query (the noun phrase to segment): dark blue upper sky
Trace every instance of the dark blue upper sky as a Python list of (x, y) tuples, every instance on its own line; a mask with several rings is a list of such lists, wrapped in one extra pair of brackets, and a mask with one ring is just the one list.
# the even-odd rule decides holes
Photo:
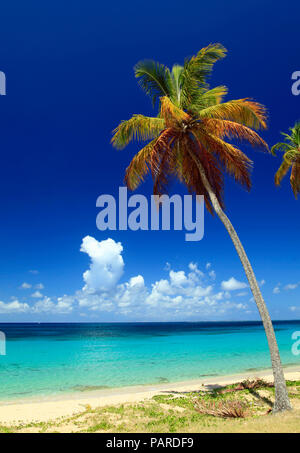
[[(139, 59), (152, 58), (168, 65), (179, 63), (211, 42), (221, 42), (228, 50), (227, 58), (216, 64), (210, 85), (226, 84), (229, 88), (228, 99), (251, 97), (266, 105), (269, 113), (269, 129), (262, 134), (270, 145), (280, 140), (280, 131), (286, 131), (299, 117), (300, 97), (291, 94), (291, 74), (300, 68), (299, 14), (300, 4), (295, 0), (281, 4), (270, 1), (191, 1), (186, 4), (168, 0), (143, 3), (137, 1), (105, 3), (97, 1), (12, 1), (1, 6), (0, 46), (0, 70), (6, 74), (8, 95), (0, 97), (1, 143), (0, 188), (1, 205), (0, 264), (0, 300), (4, 304), (17, 300), (32, 306), (38, 298), (31, 298), (35, 285), (42, 282), (45, 287), (41, 292), (50, 298), (73, 294), (83, 286), (82, 273), (89, 267), (89, 257), (79, 251), (82, 238), (89, 235), (101, 241), (109, 237), (122, 243), (126, 271), (119, 282), (128, 281), (130, 277), (140, 274), (151, 291), (151, 284), (169, 276), (164, 267), (168, 261), (174, 271), (185, 270), (191, 261), (198, 262), (200, 270), (210, 261), (217, 275), (214, 285), (215, 294), (222, 283), (232, 277), (244, 283), (245, 277), (233, 246), (221, 222), (206, 213), (204, 239), (199, 243), (185, 242), (182, 232), (99, 232), (96, 227), (96, 199), (101, 193), (115, 194), (122, 183), (125, 169), (138, 146), (134, 144), (122, 151), (116, 151), (110, 146), (111, 131), (120, 120), (129, 118), (134, 113), (152, 114), (151, 103), (138, 86), (133, 75), (133, 66)], [(273, 318), (299, 318), (300, 286), (289, 290), (283, 288), (287, 285), (296, 286), (300, 280), (299, 263), (299, 230), (300, 222), (299, 201), (295, 201), (287, 178), (279, 189), (274, 186), (274, 174), (281, 160), (243, 146), (243, 150), (254, 160), (253, 187), (250, 195), (228, 178), (225, 196), (227, 211), (243, 242), (259, 279), (267, 281), (262, 287)], [(79, 309), (61, 315), (46, 311), (42, 313), (17, 313), (3, 308), (2, 320), (79, 319)], [(249, 306), (243, 311), (225, 311), (223, 319), (253, 319), (258, 316), (248, 294), (240, 297), (233, 291), (227, 300)], [(122, 315), (94, 310), (95, 319), (126, 319)], [(137, 192), (151, 194), (151, 180), (147, 181)], [(24, 281), (33, 286), (27, 290), (18, 289)], [(81, 314), (89, 316), (90, 310), (84, 306)], [(190, 319), (202, 319), (199, 313)], [(31, 274), (29, 270), (38, 270), (39, 274)], [(174, 191), (182, 190), (175, 185)]]

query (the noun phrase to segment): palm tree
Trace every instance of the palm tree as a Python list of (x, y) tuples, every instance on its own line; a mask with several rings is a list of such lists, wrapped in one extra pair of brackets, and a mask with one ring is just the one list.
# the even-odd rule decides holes
[(276, 339), (271, 319), (249, 260), (238, 236), (224, 210), (223, 193), (224, 178), (223, 171), (227, 172), (249, 190), (251, 186), (250, 174), (251, 160), (235, 146), (223, 139), (235, 139), (244, 140), (254, 146), (268, 151), (268, 146), (254, 130), (266, 129), (266, 112), (262, 105), (247, 98), (222, 102), (228, 90), (224, 85), (210, 89), (207, 80), (212, 71), (214, 63), (226, 55), (226, 50), (221, 44), (212, 44), (198, 51), (196, 56), (186, 59), (184, 66), (174, 65), (171, 70), (164, 65), (153, 61), (140, 61), (133, 69), (141, 87), (151, 98), (154, 106), (158, 103), (158, 113), (156, 117), (149, 117), (139, 114), (134, 115), (128, 120), (122, 121), (113, 132), (112, 145), (121, 150), (134, 139), (149, 142), (133, 158), (126, 171), (125, 182), (130, 190), (136, 189), (150, 170), (154, 183), (154, 195), (164, 194), (169, 178), (176, 177), (185, 184), (190, 192), (203, 195), (209, 213), (215, 211), (227, 230), (234, 244), (245, 271), (264, 326), (270, 351), (275, 385), (275, 397), (274, 412), (291, 409)]
[(300, 122), (296, 122), (293, 128), (288, 129), (292, 132), (289, 134), (281, 133), (285, 138), (285, 142), (280, 142), (272, 147), (271, 152), (276, 156), (276, 151), (280, 151), (284, 152), (283, 159), (282, 163), (277, 172), (275, 176), (275, 184), (279, 185), (286, 174), (291, 168), (290, 183), (295, 197), (297, 200), (297, 196), (300, 191)]

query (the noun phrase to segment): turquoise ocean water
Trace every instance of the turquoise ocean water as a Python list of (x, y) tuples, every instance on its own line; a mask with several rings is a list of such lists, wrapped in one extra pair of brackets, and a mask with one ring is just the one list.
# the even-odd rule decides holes
[[(6, 334), (6, 355), (0, 355), (0, 400), (16, 399), (37, 396), (41, 397), (63, 393), (93, 389), (179, 381), (258, 370), (271, 367), (266, 338), (261, 323), (253, 322), (202, 323), (148, 323), (78, 324), (0, 324), (0, 330)], [(282, 359), (284, 365), (300, 365), (300, 355), (292, 355), (292, 333), (300, 330), (300, 321), (285, 321), (274, 323)]]

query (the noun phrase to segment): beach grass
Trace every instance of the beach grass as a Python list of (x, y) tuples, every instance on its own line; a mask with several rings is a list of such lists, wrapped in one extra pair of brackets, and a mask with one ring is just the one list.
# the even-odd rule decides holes
[[(13, 425), (0, 426), (0, 433), (29, 433), (33, 432), (46, 433), (66, 432), (129, 433), (199, 433), (204, 432), (211, 433), (266, 432), (300, 432), (300, 381), (287, 381), (288, 389), (294, 410), (283, 414), (271, 415), (270, 410), (274, 400), (274, 387), (263, 385), (253, 389), (236, 390), (236, 384), (213, 387), (207, 391), (180, 392), (174, 391), (157, 394), (150, 399), (135, 403), (127, 403), (116, 405), (93, 408), (88, 405), (79, 413), (70, 417), (63, 417), (47, 422), (22, 423)], [(243, 406), (243, 418), (229, 418), (198, 412), (197, 407), (212, 409), (221, 406), (230, 409), (238, 404)]]

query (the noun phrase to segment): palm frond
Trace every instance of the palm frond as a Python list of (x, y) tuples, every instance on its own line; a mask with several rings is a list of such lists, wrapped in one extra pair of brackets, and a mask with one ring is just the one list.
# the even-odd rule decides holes
[(283, 152), (285, 152), (292, 148), (290, 144), (284, 142), (280, 142), (271, 147), (271, 152), (275, 157), (276, 155), (276, 151)]
[(113, 136), (111, 142), (115, 148), (122, 149), (128, 145), (130, 141), (134, 140), (141, 141), (146, 141), (154, 138), (158, 136), (160, 132), (164, 129), (165, 125), (164, 119), (156, 117), (149, 117), (138, 114), (137, 115), (133, 115), (131, 119), (123, 121), (113, 130)]
[(205, 149), (218, 156), (225, 169), (230, 175), (234, 177), (235, 181), (246, 187), (249, 191), (251, 187), (250, 171), (252, 166), (252, 162), (244, 153), (234, 146), (209, 133), (204, 130), (197, 129), (197, 131), (193, 132), (197, 140), (201, 145), (203, 149)]
[(211, 74), (214, 64), (219, 60), (225, 57), (227, 52), (224, 46), (218, 43), (213, 43), (215, 44), (210, 44), (206, 47), (202, 48), (196, 55), (186, 60), (184, 67), (184, 72), (188, 75), (187, 79), (192, 78), (196, 80), (200, 86), (206, 86), (207, 77)]
[(296, 199), (297, 199), (298, 195), (300, 192), (300, 163), (294, 163), (292, 166), (291, 176), (290, 181), (293, 192)]
[(184, 68), (181, 75), (181, 89), (182, 95), (181, 106), (188, 109), (191, 104), (196, 104), (200, 94), (199, 88), (208, 88), (207, 81), (208, 76), (211, 74), (214, 63), (220, 59), (225, 57), (227, 51), (220, 43), (215, 43), (201, 49), (197, 54), (197, 55), (190, 58), (185, 61)]
[(203, 90), (203, 91), (197, 102), (199, 103), (195, 106), (197, 107), (196, 113), (200, 109), (208, 107), (212, 105), (220, 104), (223, 100), (223, 98), (227, 95), (228, 91), (227, 87), (223, 85), (221, 85), (208, 90)]
[(134, 156), (126, 170), (125, 175), (125, 183), (130, 190), (135, 190), (139, 186), (141, 182), (143, 182), (146, 175), (149, 171), (149, 166), (151, 159), (151, 155), (153, 151), (153, 148), (157, 140), (158, 139), (154, 139), (143, 148)]
[(251, 146), (260, 148), (266, 151), (270, 151), (269, 150), (267, 143), (255, 132), (250, 128), (241, 124), (232, 121), (216, 119), (204, 119), (203, 122), (206, 130), (211, 134), (223, 139), (226, 137), (231, 140), (236, 139), (240, 141), (247, 141)]
[[(281, 132), (281, 134), (285, 139), (286, 141), (291, 143), (291, 144), (293, 143), (293, 139), (292, 134), (288, 134), (283, 132)], [(292, 128), (289, 129), (292, 130)]]
[(211, 118), (228, 120), (233, 121), (254, 129), (266, 129), (266, 119), (267, 119), (265, 107), (258, 103), (245, 98), (245, 99), (234, 100), (223, 103), (210, 106), (204, 109), (199, 112), (199, 118)]
[(219, 60), (225, 57), (227, 53), (227, 49), (223, 45), (219, 43), (213, 43), (203, 48), (198, 52), (196, 56), (191, 58), (188, 64), (189, 68), (192, 72), (199, 82), (205, 82), (205, 79), (211, 74), (214, 64)]
[(300, 149), (300, 121), (299, 121), (295, 123), (295, 124), (291, 129), (290, 127), (291, 133), (291, 140), (295, 146), (296, 148)]
[(177, 64), (174, 64), (172, 68), (171, 74), (173, 79), (174, 95), (174, 99), (172, 99), (177, 106), (180, 106), (181, 100), (181, 90), (182, 78), (183, 66), (181, 66)]
[(286, 151), (284, 155), (284, 159), (289, 162), (292, 163), (300, 163), (300, 150), (291, 147), (291, 148)]
[(200, 194), (204, 196), (205, 205), (207, 209), (210, 214), (214, 215), (214, 211), (211, 203), (209, 195), (202, 181), (199, 177), (199, 171), (195, 163), (189, 153), (183, 153), (182, 177), (181, 181), (186, 185), (186, 186), (190, 194)]
[(153, 179), (155, 180), (157, 176), (160, 172), (160, 168), (161, 162), (165, 153), (170, 153), (170, 146), (173, 141), (177, 138), (178, 134), (175, 128), (169, 127), (163, 131), (157, 139), (153, 147), (153, 152), (151, 158), (150, 165)]
[(223, 192), (224, 184), (224, 178), (219, 164), (215, 156), (206, 149), (199, 140), (195, 140), (190, 137), (189, 139), (184, 139), (185, 146), (184, 155), (183, 175), (188, 188), (190, 192), (204, 195), (205, 203), (208, 210), (212, 214), (214, 213), (210, 198), (200, 175), (195, 161), (199, 160), (204, 170), (211, 187), (215, 194), (222, 208), (224, 208)]
[(290, 183), (296, 200), (299, 192), (300, 194), (300, 122), (296, 122), (294, 126), (290, 128), (291, 134), (281, 133), (285, 138), (286, 142), (280, 142), (276, 144), (272, 147), (271, 152), (276, 156), (276, 151), (280, 151), (284, 152), (283, 159), (281, 164), (278, 170), (275, 175), (275, 184), (279, 186), (282, 180), (291, 168)]
[(183, 175), (183, 153), (182, 149), (181, 142), (180, 140), (177, 140), (173, 147), (173, 155), (174, 157), (172, 163), (171, 171), (174, 176), (179, 179), (180, 182), (184, 182)]
[(188, 121), (191, 117), (185, 112), (174, 104), (167, 96), (163, 96), (165, 97), (160, 98), (160, 115), (164, 120), (167, 127), (176, 126), (177, 124), (181, 122)]
[(138, 80), (138, 82), (141, 87), (151, 98), (154, 106), (156, 101), (159, 97), (166, 96), (172, 97), (174, 91), (172, 79), (170, 71), (168, 67), (152, 60), (144, 60), (137, 63), (134, 68), (135, 76)]
[(160, 146), (160, 150), (155, 154), (156, 160), (154, 170), (154, 158), (151, 163), (152, 169), (152, 175), (154, 180), (153, 189), (153, 194), (159, 196), (167, 193), (167, 188), (170, 176), (173, 172), (175, 155), (172, 147), (177, 137), (175, 131), (175, 135), (171, 129), (164, 139), (162, 144), (157, 143), (156, 147)]
[(281, 165), (275, 175), (275, 183), (277, 186), (280, 185), (280, 184), (282, 180), (289, 170), (291, 166), (291, 163), (284, 159), (283, 160), (281, 164)]

